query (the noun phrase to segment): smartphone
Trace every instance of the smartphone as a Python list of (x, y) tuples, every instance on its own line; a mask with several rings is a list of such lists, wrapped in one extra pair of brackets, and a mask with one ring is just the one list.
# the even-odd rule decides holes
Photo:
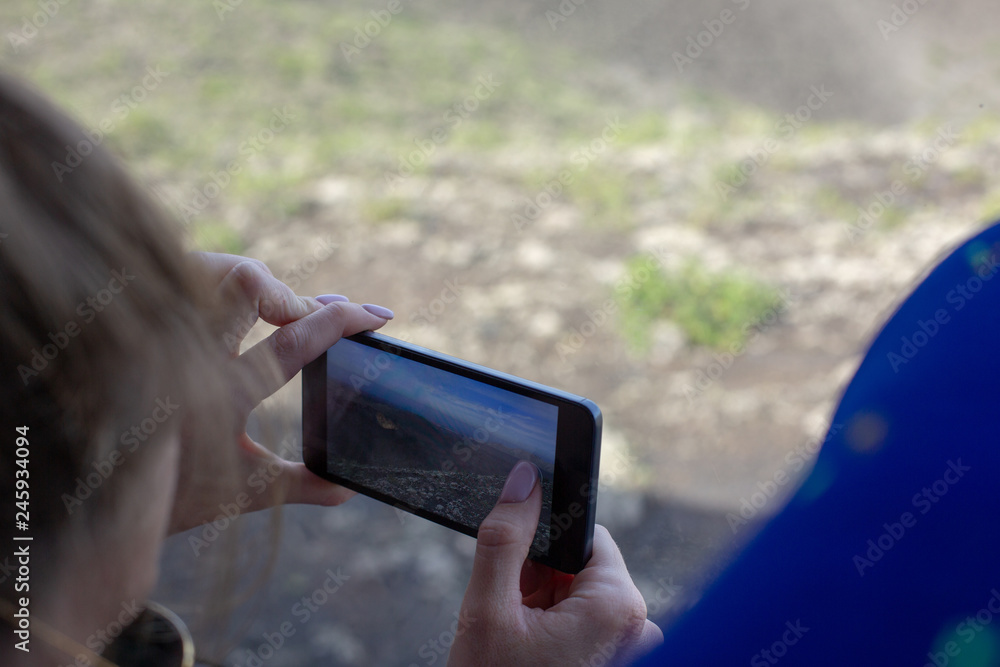
[(542, 510), (529, 558), (574, 575), (582, 569), (591, 556), (597, 491), (602, 418), (599, 408), (590, 400), (375, 333), (368, 332), (341, 339), (303, 370), (303, 459), (310, 471), (336, 483), (471, 536), (496, 503), (509, 472), (520, 459), (533, 462), (541, 473)]

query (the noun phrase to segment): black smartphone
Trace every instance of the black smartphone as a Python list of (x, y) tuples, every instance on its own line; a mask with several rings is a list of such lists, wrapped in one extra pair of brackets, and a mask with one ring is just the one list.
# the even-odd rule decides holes
[(519, 460), (531, 461), (541, 471), (542, 511), (529, 557), (566, 573), (578, 573), (591, 556), (597, 491), (602, 417), (599, 408), (590, 400), (375, 333), (367, 332), (342, 339), (303, 370), (303, 460), (312, 473), (458, 531), (475, 537), (481, 522), (496, 504), (508, 474)]

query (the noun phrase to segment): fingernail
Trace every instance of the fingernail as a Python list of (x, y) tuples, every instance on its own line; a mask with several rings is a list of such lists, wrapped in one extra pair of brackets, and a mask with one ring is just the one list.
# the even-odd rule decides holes
[(386, 319), (394, 319), (394, 313), (390, 309), (374, 304), (363, 304), (362, 306), (365, 310), (374, 315)]
[(317, 301), (324, 305), (335, 302), (348, 302), (349, 298), (345, 296), (336, 294), (326, 294), (315, 297)]
[(536, 467), (527, 461), (520, 461), (514, 467), (508, 477), (499, 499), (499, 503), (517, 503), (524, 502), (532, 492), (538, 475)]

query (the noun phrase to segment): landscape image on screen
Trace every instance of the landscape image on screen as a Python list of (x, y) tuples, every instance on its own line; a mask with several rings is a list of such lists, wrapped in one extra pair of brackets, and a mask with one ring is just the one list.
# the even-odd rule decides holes
[(541, 554), (547, 553), (552, 500), (558, 410), (556, 406), (431, 367), (344, 338), (327, 351), (328, 472), (394, 498), (399, 502), (437, 514), (475, 530), (497, 502), (509, 471), (520, 459), (532, 462), (540, 469), (542, 482), (542, 509), (532, 551)]

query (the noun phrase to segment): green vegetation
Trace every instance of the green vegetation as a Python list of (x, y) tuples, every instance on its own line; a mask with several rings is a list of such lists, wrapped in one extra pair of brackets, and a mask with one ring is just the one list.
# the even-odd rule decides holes
[(713, 170), (709, 181), (704, 188), (695, 193), (694, 204), (689, 221), (697, 225), (712, 226), (718, 225), (735, 226), (761, 215), (773, 204), (773, 194), (762, 190), (753, 183), (753, 176), (744, 180), (737, 167), (728, 164), (718, 166)]
[(894, 205), (889, 205), (879, 219), (881, 229), (891, 229), (901, 225), (906, 222), (910, 215), (907, 209)]
[[(590, 142), (607, 119), (620, 116), (624, 129), (609, 150), (670, 138), (669, 117), (608, 94), (606, 79), (589, 74), (600, 67), (564, 46), (531, 42), (501, 27), (433, 19), (408, 5), (370, 40), (358, 39), (359, 30), (372, 20), (368, 11), (323, 3), (265, 0), (251, 8), (237, 6), (220, 16), (212, 3), (178, 6), (162, 3), (136, 5), (126, 0), (114, 0), (101, 12), (93, 12), (82, 3), (68, 3), (18, 55), (3, 51), (4, 65), (29, 77), (92, 128), (111, 120), (106, 144), (126, 157), (146, 179), (174, 184), (179, 191), (197, 191), (234, 161), (240, 170), (201, 213), (209, 229), (218, 230), (224, 209), (237, 205), (263, 216), (280, 218), (297, 209), (299, 192), (322, 175), (338, 171), (369, 175), (393, 171), (418, 146), (430, 147), (413, 171), (427, 174), (442, 151), (484, 154), (513, 146), (552, 146), (568, 155), (584, 141)], [(588, 219), (630, 224), (630, 197), (627, 179), (595, 168), (574, 196)], [(20, 0), (0, 7), (0, 23), (13, 26), (38, 9), (33, 0)], [(398, 216), (399, 202), (370, 202), (366, 215), (376, 221)], [(287, 113), (292, 119), (272, 132), (275, 112)], [(164, 73), (157, 81), (147, 78), (150, 68)], [(192, 234), (198, 244), (208, 237)], [(208, 235), (218, 244), (218, 232)]]
[[(649, 176), (624, 170), (622, 155), (649, 145), (696, 165), (715, 155), (720, 165), (685, 196), (687, 223), (737, 225), (762, 214), (785, 194), (769, 189), (768, 177), (804, 168), (784, 148), (801, 142), (835, 140), (844, 133), (841, 125), (813, 121), (792, 139), (778, 138), (782, 148), (735, 192), (722, 198), (715, 184), (744, 182), (738, 167), (743, 158), (724, 149), (729, 142), (750, 138), (755, 146), (774, 136), (781, 115), (707, 90), (680, 89), (680, 104), (667, 108), (639, 102), (624, 88), (617, 90), (603, 65), (557, 41), (537, 41), (502, 26), (478, 22), (457, 23), (411, 4), (367, 38), (362, 30), (372, 20), (370, 12), (347, 4), (268, 0), (239, 5), (219, 16), (215, 2), (177, 5), (110, 0), (100, 13), (81, 3), (68, 3), (20, 52), (0, 51), (3, 66), (28, 76), (91, 127), (111, 121), (104, 142), (129, 160), (146, 181), (169, 185), (190, 200), (219, 174), (229, 171), (230, 180), (194, 217), (191, 226), (193, 241), (219, 243), (219, 232), (193, 234), (200, 221), (213, 230), (225, 226), (226, 210), (236, 206), (269, 223), (297, 215), (312, 183), (330, 173), (346, 173), (377, 185), (403, 165), (411, 174), (441, 175), (453, 164), (481, 163), (492, 178), (505, 170), (497, 156), (522, 149), (546, 156), (516, 168), (537, 172), (524, 178), (524, 196), (534, 197), (564, 168), (575, 178), (558, 197), (579, 209), (583, 222), (597, 229), (628, 230), (637, 224), (635, 208), (663, 187)], [(405, 215), (405, 204), (389, 195), (361, 203), (360, 216), (375, 223)], [(0, 23), (10, 26), (38, 10), (35, 0), (16, 0), (0, 7)], [(619, 129), (582, 169), (574, 158), (601, 140), (602, 131), (612, 120)], [(965, 131), (971, 138), (996, 134), (999, 117), (985, 113)], [(846, 209), (821, 195), (820, 207), (842, 217)], [(900, 211), (888, 211), (885, 224), (904, 219)], [(272, 125), (277, 114), (289, 119), (276, 129)], [(148, 78), (151, 70), (164, 73), (156, 81)]]
[(122, 121), (109, 136), (110, 145), (114, 146), (118, 151), (136, 158), (151, 157), (163, 152), (168, 152), (172, 150), (173, 138), (172, 134), (173, 129), (168, 122), (154, 114), (138, 108)]
[(513, 137), (509, 134), (507, 129), (495, 121), (485, 120), (479, 122), (470, 122), (457, 126), (451, 136), (451, 145), (459, 149), (474, 150), (492, 150), (503, 146), (513, 141)]
[(365, 202), (362, 207), (362, 216), (370, 222), (376, 223), (396, 220), (405, 216), (411, 205), (405, 200), (394, 196), (382, 199), (372, 199)]
[[(1000, 134), (1000, 114), (993, 112), (984, 112), (964, 126), (955, 128), (960, 137), (959, 142), (969, 145), (974, 145), (996, 139)], [(933, 139), (941, 127), (949, 124), (942, 121), (927, 132), (929, 138)]]
[(623, 126), (621, 134), (617, 137), (616, 142), (619, 146), (625, 147), (629, 146), (653, 144), (662, 141), (671, 135), (668, 116), (662, 113), (654, 111), (646, 111), (638, 114)]
[(858, 206), (836, 187), (827, 185), (820, 187), (815, 196), (816, 213), (828, 216), (833, 219), (842, 221), (851, 225), (857, 217)]
[(736, 273), (712, 274), (695, 260), (689, 260), (680, 270), (673, 272), (649, 271), (647, 256), (636, 256), (626, 266), (634, 287), (619, 297), (623, 334), (633, 349), (641, 352), (649, 348), (649, 327), (658, 319), (665, 318), (675, 321), (692, 343), (716, 348), (724, 348), (743, 342), (748, 330), (770, 311), (780, 307), (780, 296), (775, 289)]
[(993, 191), (984, 198), (982, 206), (982, 211), (981, 216), (984, 222), (992, 222), (1000, 219), (1000, 191)]
[(566, 187), (568, 198), (580, 208), (586, 223), (595, 227), (630, 228), (635, 223), (632, 210), (634, 181), (631, 176), (611, 167), (603, 167), (598, 164), (589, 165), (586, 169), (574, 173), (574, 178)]
[(986, 187), (989, 180), (988, 175), (981, 166), (975, 165), (960, 168), (952, 172), (951, 175), (956, 183), (961, 186), (978, 189), (982, 189)]
[(221, 222), (209, 220), (193, 223), (191, 230), (194, 242), (200, 248), (207, 251), (237, 254), (242, 254), (244, 246), (241, 237), (227, 225)]

